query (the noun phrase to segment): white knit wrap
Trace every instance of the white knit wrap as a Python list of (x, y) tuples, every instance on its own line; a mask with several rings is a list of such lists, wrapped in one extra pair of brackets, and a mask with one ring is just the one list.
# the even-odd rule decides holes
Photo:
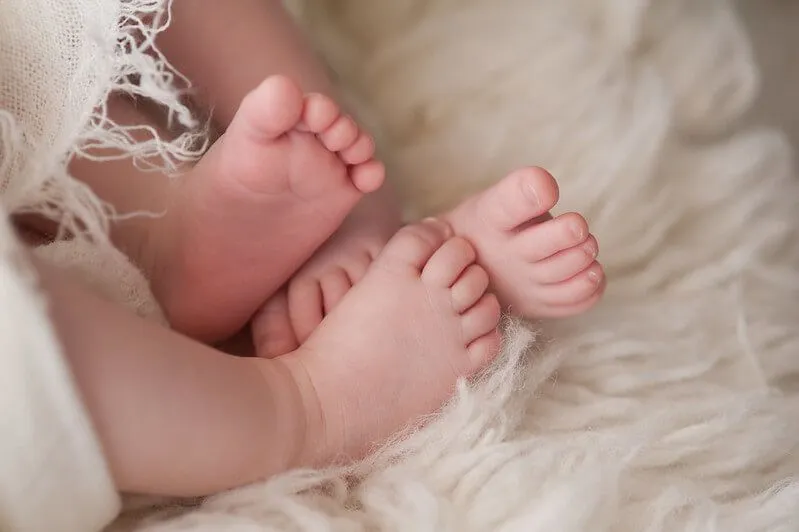
[(38, 211), (60, 220), (66, 229), (103, 238), (108, 211), (88, 189), (69, 175), (67, 164), (74, 155), (92, 148), (93, 158), (120, 156), (120, 152), (141, 159), (159, 157), (163, 167), (170, 168), (174, 162), (195, 156), (196, 139), (192, 129), (170, 141), (159, 138), (152, 130), (153, 139), (144, 143), (132, 141), (131, 128), (115, 124), (106, 113), (105, 101), (110, 93), (115, 91), (149, 99), (165, 108), (170, 117), (189, 128), (195, 125), (173, 82), (176, 75), (152, 45), (155, 37), (169, 21), (166, 0), (4, 0), (0, 5), (0, 115), (0, 183), (3, 204), (9, 212)]

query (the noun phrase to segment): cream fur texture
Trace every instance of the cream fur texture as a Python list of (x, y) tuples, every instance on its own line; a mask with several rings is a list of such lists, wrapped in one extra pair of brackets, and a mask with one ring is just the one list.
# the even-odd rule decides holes
[(586, 212), (598, 236), (610, 281), (606, 302), (582, 318), (540, 325), (541, 333), (511, 322), (503, 361), (476, 386), (466, 387), (440, 419), (356, 468), (342, 471), (292, 473), (257, 486), (214, 497), (195, 508), (132, 514), (118, 524), (120, 530), (152, 531), (383, 530), (405, 531), (712, 532), (785, 532), (799, 530), (799, 310), (799, 253), (797, 191), (789, 147), (780, 131), (747, 129), (739, 123), (757, 93), (759, 79), (747, 38), (729, 3), (723, 0), (317, 0), (292, 4), (363, 114), (378, 121), (391, 172), (416, 215), (431, 214), (495, 180), (517, 165), (537, 164), (549, 168), (562, 182), (561, 208)]

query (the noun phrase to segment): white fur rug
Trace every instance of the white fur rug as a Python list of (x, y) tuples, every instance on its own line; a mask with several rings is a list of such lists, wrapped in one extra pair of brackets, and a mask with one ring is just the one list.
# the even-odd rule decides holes
[(562, 208), (585, 211), (598, 235), (611, 284), (603, 306), (582, 318), (543, 326), (541, 337), (513, 326), (502, 365), (475, 390), (466, 390), (438, 422), (352, 471), (290, 474), (261, 485), (214, 497), (195, 509), (129, 515), (119, 529), (143, 531), (391, 530), (524, 531), (768, 532), (799, 531), (799, 219), (790, 150), (780, 131), (746, 129), (737, 122), (756, 96), (758, 77), (746, 37), (726, 0), (321, 0), (295, 5), (360, 109), (379, 123), (393, 176), (418, 214), (432, 213), (522, 164), (539, 164), (552, 170), (562, 183)]

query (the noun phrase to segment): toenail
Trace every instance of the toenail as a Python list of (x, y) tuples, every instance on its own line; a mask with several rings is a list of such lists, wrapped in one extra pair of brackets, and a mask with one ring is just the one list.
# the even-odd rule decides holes
[(584, 230), (582, 225), (578, 224), (572, 224), (571, 228), (571, 232), (575, 239), (580, 240), (581, 240), (586, 237), (585, 236), (585, 230)]
[(595, 284), (599, 284), (601, 281), (602, 277), (598, 271), (591, 269), (588, 273), (588, 277), (591, 282)]
[(541, 204), (537, 187), (537, 183), (532, 179), (527, 179), (522, 182), (524, 183), (523, 190), (526, 196), (535, 206), (539, 206)]
[(589, 242), (585, 244), (583, 248), (585, 253), (588, 257), (592, 259), (596, 258), (598, 251), (597, 247), (593, 244), (594, 243), (589, 241)]

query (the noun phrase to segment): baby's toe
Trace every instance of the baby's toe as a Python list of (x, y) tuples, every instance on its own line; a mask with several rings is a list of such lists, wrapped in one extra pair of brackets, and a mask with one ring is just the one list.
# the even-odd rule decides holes
[(359, 138), (360, 130), (352, 118), (346, 115), (341, 115), (325, 130), (318, 135), (320, 139), (327, 149), (333, 152), (338, 152), (350, 147)]
[(320, 280), (320, 285), (322, 293), (324, 315), (329, 314), (333, 309), (352, 287), (352, 283), (346, 271), (340, 268), (336, 268), (324, 274)]
[(530, 265), (531, 275), (537, 283), (544, 284), (558, 283), (570, 279), (592, 265), (598, 254), (598, 245), (596, 239), (593, 235), (589, 235), (588, 239), (584, 242), (568, 249), (558, 252), (550, 257)]
[(594, 261), (588, 268), (571, 278), (559, 283), (544, 285), (540, 285), (535, 288), (535, 298), (543, 304), (553, 307), (558, 306), (568, 306), (581, 303), (590, 298), (599, 291), (604, 281), (604, 273), (600, 264)]
[(451, 295), (454, 310), (459, 313), (463, 313), (477, 303), (483, 296), (487, 290), (489, 285), (489, 277), (486, 271), (480, 266), (476, 264), (472, 264), (464, 271), (451, 288)]
[(349, 173), (351, 181), (356, 188), (363, 193), (370, 193), (376, 191), (381, 187), (385, 179), (385, 167), (383, 163), (377, 160), (372, 159), (362, 164), (358, 164), (350, 168)]
[(290, 319), (298, 342), (303, 343), (321, 322), (324, 316), (324, 304), (322, 287), (316, 278), (301, 278), (290, 282), (288, 290), (288, 302)]
[(375, 261), (377, 265), (393, 270), (398, 268), (409, 267), (421, 274), (428, 261), (451, 235), (451, 228), (445, 223), (436, 219), (430, 219), (416, 224), (408, 225), (402, 228), (391, 238)]
[(461, 315), (461, 323), (464, 345), (468, 346), (479, 338), (489, 334), (497, 329), (501, 315), (501, 307), (496, 297), (492, 294), (488, 293), (483, 295), (474, 305)]
[(449, 239), (436, 251), (423, 268), (420, 278), (428, 285), (446, 288), (452, 286), (461, 275), (476, 259), (476, 253), (472, 245), (464, 239), (459, 237)]
[(482, 194), (478, 201), (481, 214), (487, 221), (502, 230), (510, 231), (546, 214), (556, 203), (558, 199), (558, 186), (552, 175), (540, 168), (523, 168), (512, 173)]
[(271, 76), (244, 97), (238, 110), (228, 130), (245, 134), (257, 140), (271, 140), (278, 137), (299, 124), (303, 110), (303, 96), (299, 87), (291, 80), (283, 76)]
[(474, 340), (467, 348), (471, 369), (471, 373), (477, 372), (489, 364), (499, 353), (501, 345), (501, 335), (496, 328), (489, 333)]
[(253, 318), (251, 325), (252, 340), (256, 350), (256, 356), (264, 358), (274, 358), (295, 350), (299, 346), (290, 321), (287, 297), (285, 290), (281, 290), (266, 303)]
[(319, 134), (327, 130), (338, 120), (341, 115), (339, 106), (331, 99), (323, 94), (313, 93), (305, 96), (302, 115), (302, 129), (317, 134)]
[(538, 262), (551, 257), (556, 254), (585, 242), (589, 235), (588, 224), (582, 216), (576, 213), (567, 213), (547, 221), (527, 228), (514, 237), (514, 244), (520, 256), (531, 262)]
[(353, 143), (339, 152), (339, 156), (345, 164), (352, 165), (362, 164), (370, 160), (375, 155), (375, 144), (373, 138), (369, 135), (361, 131)]
[(363, 251), (362, 253), (357, 254), (350, 258), (344, 266), (346, 273), (352, 287), (361, 280), (365, 275), (374, 259), (368, 251)]
[(531, 311), (528, 315), (542, 318), (559, 319), (579, 315), (587, 311), (597, 304), (603, 295), (607, 284), (607, 280), (603, 278), (599, 286), (594, 293), (587, 298), (577, 303), (566, 305), (555, 305), (540, 309)]

